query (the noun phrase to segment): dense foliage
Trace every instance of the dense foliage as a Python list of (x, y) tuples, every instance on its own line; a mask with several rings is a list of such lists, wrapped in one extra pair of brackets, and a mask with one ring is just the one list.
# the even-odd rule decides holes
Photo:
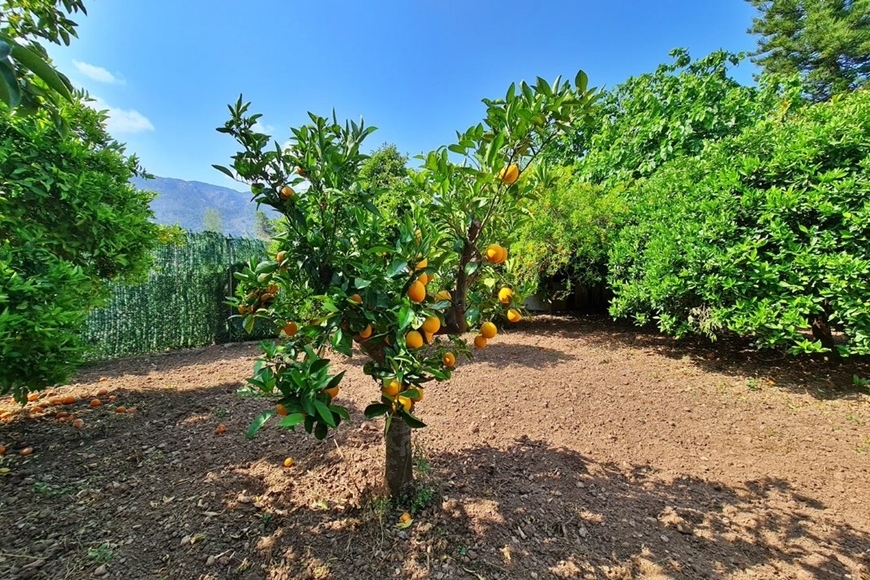
[(558, 154), (549, 157), (567, 169), (555, 170), (540, 193), (540, 201), (526, 206), (531, 220), (520, 229), (516, 248), (522, 255), (520, 267), (523, 279), (533, 281), (540, 275), (547, 279), (554, 276), (567, 279), (568, 284), (595, 285), (603, 280), (607, 271), (607, 255), (611, 238), (620, 226), (622, 215), (630, 203), (629, 191), (635, 180), (647, 178), (670, 159), (700, 154), (709, 143), (727, 136), (735, 135), (761, 118), (779, 101), (782, 87), (766, 82), (760, 87), (743, 87), (728, 74), (741, 61), (739, 56), (721, 50), (693, 61), (685, 50), (672, 51), (673, 63), (660, 65), (654, 72), (631, 78), (600, 96), (592, 117), (584, 117), (562, 141)]
[(766, 73), (780, 75), (800, 75), (808, 95), (815, 100), (825, 100), (836, 94), (852, 91), (870, 80), (870, 0), (747, 0), (759, 11), (749, 31), (758, 35), (758, 49), (753, 59)]
[(136, 158), (125, 155), (123, 146), (111, 139), (103, 127), (104, 115), (91, 109), (79, 98), (57, 110), (70, 130), (61, 133), (48, 111), (43, 110), (24, 117), (0, 114), (0, 394), (11, 392), (20, 401), (29, 392), (64, 380), (80, 359), (84, 348), (79, 337), (88, 310), (105, 299), (105, 280), (134, 279), (147, 273), (150, 253), (158, 238), (158, 227), (151, 223), (150, 194), (130, 186), (129, 179), (140, 172)]
[[(628, 225), (620, 230), (609, 256), (610, 281), (616, 296), (611, 309), (614, 316), (630, 316), (641, 322), (655, 320), (663, 331), (679, 335), (696, 331), (713, 336), (725, 330), (756, 338), (759, 346), (787, 346), (794, 352), (816, 352), (832, 345), (824, 326), (844, 332), (848, 343), (839, 347), (843, 353), (870, 354), (870, 294), (867, 289), (870, 265), (870, 92), (860, 91), (831, 101), (791, 111), (785, 106), (738, 135), (709, 146), (700, 156), (675, 159), (634, 188)], [(811, 324), (822, 330), (813, 337), (805, 333)]]
[(57, 123), (62, 124), (63, 117), (57, 114), (56, 106), (61, 100), (72, 101), (72, 86), (68, 79), (53, 67), (41, 42), (69, 45), (71, 38), (76, 36), (76, 23), (70, 19), (71, 14), (86, 13), (83, 0), (3, 0), (0, 4), (0, 107), (19, 108), (26, 112), (33, 112), (45, 102), (51, 104), (47, 109)]

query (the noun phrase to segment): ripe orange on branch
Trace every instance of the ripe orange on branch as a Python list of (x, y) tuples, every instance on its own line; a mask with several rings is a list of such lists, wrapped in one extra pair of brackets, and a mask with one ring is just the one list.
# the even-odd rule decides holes
[(399, 382), (395, 379), (386, 384), (382, 389), (382, 393), (390, 398), (395, 398), (401, 390), (401, 386)]
[(519, 176), (519, 167), (515, 164), (510, 164), (500, 170), (499, 175), (499, 179), (503, 182), (508, 185), (514, 184), (517, 180)]
[(454, 353), (448, 352), (443, 355), (442, 360), (443, 364), (448, 367), (453, 367), (456, 361)]
[(433, 334), (437, 332), (441, 328), (441, 323), (440, 319), (436, 316), (428, 316), (422, 325), (422, 330), (427, 333)]
[(487, 340), (484, 336), (480, 335), (476, 335), (474, 339), (474, 346), (479, 349), (484, 349), (487, 345)]
[(499, 301), (503, 304), (509, 304), (514, 294), (513, 290), (507, 287), (502, 287), (499, 291), (498, 295)]
[(282, 330), (287, 337), (292, 337), (297, 334), (298, 330), (298, 325), (293, 321), (287, 321)]
[(510, 323), (515, 323), (521, 320), (522, 318), (521, 314), (515, 309), (509, 309), (507, 313), (507, 318)]
[(283, 186), (280, 192), (280, 196), (282, 200), (286, 201), (290, 199), (295, 195), (295, 191), (289, 186)]
[(494, 338), (497, 334), (497, 328), (492, 322), (488, 321), (481, 324), (480, 335), (486, 339), (490, 339)]
[(417, 349), (423, 346), (423, 337), (418, 331), (412, 330), (407, 333), (405, 337), (408, 348), (413, 349)]
[(425, 299), (426, 295), (426, 290), (424, 285), (419, 280), (415, 280), (410, 286), (407, 292), (408, 297), (414, 302), (419, 303)]

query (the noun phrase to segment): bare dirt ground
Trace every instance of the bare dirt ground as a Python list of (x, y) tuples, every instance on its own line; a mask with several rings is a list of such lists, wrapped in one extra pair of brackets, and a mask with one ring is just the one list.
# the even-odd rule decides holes
[[(106, 363), (83, 370), (74, 383), (50, 394), (76, 394), (79, 403), (30, 412), (49, 396), (20, 409), (7, 400), (0, 403), (0, 443), (9, 448), (0, 462), (0, 578), (225, 579), (297, 579), (730, 578), (870, 578), (870, 393), (851, 379), (870, 376), (867, 362), (794, 361), (772, 353), (756, 354), (732, 344), (680, 342), (592, 317), (571, 319), (540, 317), (501, 335), (471, 363), (463, 361), (451, 382), (430, 387), (417, 410), (430, 427), (416, 433), (419, 494), (410, 528), (396, 528), (400, 513), (382, 498), (383, 422), (365, 422), (361, 409), (377, 396), (377, 387), (361, 373), (362, 358), (339, 362), (348, 372), (340, 397), (355, 417), (324, 441), (269, 426), (250, 442), (243, 435), (252, 418), (270, 403), (236, 394), (258, 353), (252, 344), (208, 348)], [(81, 428), (58, 422), (56, 412), (66, 410), (85, 422)], [(116, 406), (136, 407), (137, 413), (116, 413)], [(87, 404), (103, 389), (100, 408)]]

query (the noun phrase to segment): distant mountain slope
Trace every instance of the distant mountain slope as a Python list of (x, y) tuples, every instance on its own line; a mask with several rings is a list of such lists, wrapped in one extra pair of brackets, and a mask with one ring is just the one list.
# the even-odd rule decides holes
[[(155, 191), (159, 195), (150, 203), (157, 222), (166, 225), (176, 224), (187, 230), (197, 232), (204, 230), (204, 219), (207, 209), (212, 208), (220, 212), (223, 234), (235, 237), (255, 237), (255, 220), (256, 204), (251, 201), (250, 195), (225, 187), (200, 182), (161, 177), (148, 180), (136, 177), (131, 181), (137, 188)], [(273, 218), (276, 213), (266, 206), (261, 206), (261, 210)]]

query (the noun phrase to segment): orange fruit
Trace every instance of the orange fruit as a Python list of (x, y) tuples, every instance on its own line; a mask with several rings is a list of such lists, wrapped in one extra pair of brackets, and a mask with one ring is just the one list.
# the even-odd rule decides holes
[(324, 388), (323, 392), (329, 395), (331, 399), (335, 399), (338, 396), (340, 389), (339, 385), (334, 387), (325, 389)]
[(282, 417), (287, 415), (288, 414), (288, 410), (286, 408), (283, 404), (278, 403), (275, 407), (277, 415)]
[(291, 337), (295, 335), (298, 331), (298, 325), (293, 321), (287, 321), (282, 329), (284, 333), (287, 337)]
[(368, 324), (365, 329), (364, 329), (359, 333), (359, 337), (362, 339), (368, 339), (372, 334), (373, 330), (371, 324)]
[(509, 322), (514, 323), (519, 322), (522, 318), (520, 312), (515, 309), (509, 309), (507, 313), (507, 318)]
[(443, 355), (442, 360), (443, 364), (448, 367), (453, 367), (456, 361), (454, 353), (448, 352)]
[[(109, 393), (108, 389), (103, 388), (99, 390), (98, 390), (96, 394), (97, 397), (105, 396)], [(75, 398), (70, 395), (68, 396), (71, 400), (72, 399), (73, 404), (75, 402)], [(68, 397), (64, 397), (65, 400)]]
[(31, 414), (39, 414), (43, 413), (45, 409), (41, 406), (34, 406), (30, 411)]
[(404, 408), (406, 412), (410, 413), (413, 407), (413, 401), (409, 397), (405, 396), (398, 396), (398, 403)]
[[(72, 394), (68, 394), (68, 395), (63, 396), (61, 400), (62, 404), (67, 405), (74, 404), (77, 402), (77, 398), (73, 395)], [(106, 393), (108, 391), (102, 390), (100, 391)]]
[(438, 301), (448, 301), (448, 303), (451, 299), (451, 295), (450, 292), (446, 290), (442, 290), (435, 295), (435, 300)]
[(431, 344), (434, 338), (434, 333), (424, 332), (423, 333), (424, 340), (426, 344)]
[(280, 196), (282, 200), (286, 201), (292, 198), (296, 194), (292, 187), (288, 186), (283, 186), (280, 192)]
[(423, 338), (418, 331), (412, 330), (407, 333), (405, 337), (408, 348), (413, 349), (417, 349), (423, 346)]
[(61, 397), (49, 397), (47, 401), (49, 405), (60, 405), (64, 404), (63, 402), (63, 398)]
[(84, 423), (82, 419), (76, 419), (72, 422), (72, 426), (76, 428), (82, 428)]
[(422, 326), (423, 331), (432, 334), (437, 333), (441, 326), (441, 320), (436, 316), (428, 316), (425, 320)]
[(410, 286), (407, 292), (408, 297), (414, 302), (419, 303), (423, 301), (426, 296), (426, 292), (425, 285), (418, 280), (415, 280)]
[(222, 423), (216, 427), (215, 432), (216, 435), (220, 435), (225, 433), (227, 429), (225, 425)]
[(110, 395), (108, 398), (110, 402), (113, 402), (118, 398), (114, 395)]
[(486, 339), (490, 339), (494, 338), (497, 334), (497, 328), (492, 322), (488, 321), (482, 324), (480, 330), (480, 335)]
[(507, 248), (503, 247), (500, 247), (501, 254), (497, 262), (495, 263), (500, 264), (502, 264), (507, 260), (508, 256), (508, 252)]
[(27, 401), (30, 402), (36, 401), (40, 397), (40, 393), (32, 392), (27, 395)]
[(294, 462), (293, 458), (288, 457), (284, 459), (283, 463), (283, 467), (288, 468), (293, 466)]
[(401, 385), (397, 380), (393, 379), (382, 388), (381, 390), (383, 394), (391, 398), (395, 398), (401, 390)]
[(34, 451), (32, 447), (27, 447), (23, 449), (18, 453), (22, 456), (27, 456), (31, 455)]
[(131, 407), (127, 409), (127, 414), (133, 414), (137, 412), (137, 408), (135, 407)]
[(126, 407), (124, 406), (120, 406), (116, 407), (116, 412), (119, 413), (126, 413), (127, 411)]
[(416, 402), (418, 402), (422, 400), (424, 396), (424, 389), (418, 386), (416, 386), (413, 388), (417, 391), (417, 395), (413, 395), (409, 397), (411, 401)]
[(519, 167), (515, 164), (511, 164), (506, 167), (502, 168), (499, 173), (499, 179), (508, 185), (514, 184), (517, 180), (519, 176)]
[(424, 285), (424, 286), (428, 284), (430, 280), (429, 281), (428, 274), (424, 273), (419, 276), (417, 280)]
[(409, 512), (405, 512), (400, 516), (399, 521), (402, 523), (406, 523), (412, 520), (412, 517)]
[(353, 294), (349, 299), (357, 304), (362, 304), (363, 301), (361, 296), (358, 294)]
[(307, 172), (300, 166), (296, 166), (294, 172), (298, 175), (302, 177), (307, 177)]
[(509, 304), (514, 294), (513, 290), (507, 287), (504, 287), (499, 290), (498, 295), (498, 300), (503, 304)]
[(490, 244), (487, 248), (485, 252), (485, 256), (487, 261), (491, 263), (497, 263), (501, 256), (502, 247), (497, 244)]
[(68, 414), (70, 413), (63, 411), (56, 413), (55, 418), (59, 420), (62, 419), (66, 418), (70, 415)]
[(276, 256), (276, 260), (279, 264), (284, 262), (287, 252), (282, 250), (278, 252)]
[(479, 349), (484, 349), (487, 345), (487, 340), (484, 336), (480, 335), (476, 335), (474, 339), (474, 346)]
[(0, 456), (4, 455), (5, 454), (7, 450), (6, 446), (2, 445), (0, 445)]
[(427, 268), (428, 266), (428, 258), (423, 258), (422, 260), (418, 262), (416, 266), (416, 270), (422, 270)]

